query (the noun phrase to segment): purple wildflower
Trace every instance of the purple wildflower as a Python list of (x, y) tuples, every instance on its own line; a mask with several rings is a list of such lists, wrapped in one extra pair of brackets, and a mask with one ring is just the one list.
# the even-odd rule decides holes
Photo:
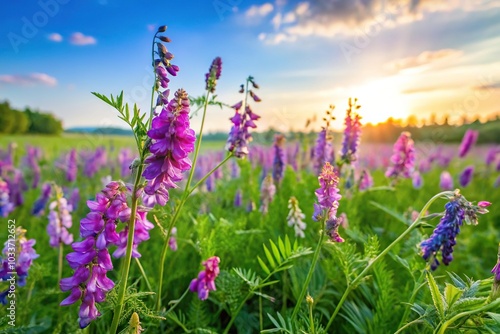
[(106, 272), (113, 269), (108, 247), (119, 242), (119, 236), (116, 232), (116, 226), (119, 221), (126, 222), (130, 219), (131, 211), (126, 202), (128, 189), (122, 182), (112, 182), (96, 196), (95, 201), (86, 201), (90, 211), (80, 222), (80, 235), (84, 240), (73, 243), (72, 247), (74, 251), (66, 256), (69, 265), (75, 270), (72, 277), (64, 278), (60, 281), (60, 287), (62, 291), (71, 291), (70, 295), (61, 302), (61, 306), (70, 305), (80, 300), (79, 323), (81, 328), (88, 326), (92, 320), (96, 319), (100, 314), (95, 305), (104, 301), (106, 297), (106, 293), (114, 287), (114, 282), (106, 276)]
[(313, 164), (314, 170), (318, 173), (320, 172), (322, 167), (326, 162), (331, 163), (334, 161), (334, 154), (331, 142), (331, 137), (328, 133), (328, 128), (326, 127), (319, 132), (315, 147), (313, 153), (313, 159), (314, 163)]
[(220, 57), (216, 57), (213, 61), (210, 67), (209, 72), (205, 74), (206, 82), (206, 90), (212, 92), (210, 93), (214, 93), (216, 87), (217, 81), (220, 77), (222, 68), (222, 61)]
[(316, 191), (317, 202), (314, 206), (313, 220), (318, 221), (326, 220), (326, 232), (332, 242), (342, 242), (345, 240), (338, 234), (338, 229), (340, 222), (336, 216), (340, 198), (342, 197), (339, 193), (338, 185), (339, 183), (339, 178), (333, 166), (328, 162), (326, 162), (318, 179), (320, 186)]
[(201, 300), (207, 300), (210, 291), (216, 291), (215, 280), (220, 272), (219, 266), (220, 260), (218, 256), (213, 256), (204, 261), (201, 265), (205, 266), (205, 270), (203, 270), (199, 273), (198, 277), (192, 280), (189, 287), (190, 291), (198, 293), (198, 298)]
[(34, 189), (38, 187), (38, 182), (39, 184), (41, 174), (41, 170), (38, 162), (38, 158), (40, 155), (39, 149), (35, 147), (31, 146), (27, 146), (26, 151), (26, 156), (25, 161), (27, 165), (32, 172), (33, 174), (33, 178), (31, 187)]
[(36, 216), (41, 216), (44, 212), (45, 207), (48, 202), (50, 198), (51, 190), (52, 188), (50, 183), (44, 183), (42, 186), (42, 191), (40, 196), (35, 202), (32, 210), (32, 214)]
[(359, 144), (361, 132), (361, 123), (360, 121), (361, 117), (356, 113), (352, 114), (352, 109), (359, 109), (360, 106), (356, 105), (357, 99), (354, 99), (354, 104), (351, 98), (349, 98), (349, 107), (347, 110), (345, 121), (345, 127), (342, 146), (341, 155), (341, 159), (348, 163), (357, 160), (357, 151)]
[(118, 161), (120, 165), (120, 174), (122, 178), (130, 175), (131, 173), (131, 169), (130, 167), (134, 159), (131, 149), (125, 148), (121, 150), (120, 151), (118, 157)]
[(467, 130), (462, 140), (461, 144), (459, 148), (459, 157), (461, 158), (465, 157), (470, 150), (471, 148), (476, 142), (478, 138), (479, 132), (474, 130)]
[(269, 205), (272, 201), (276, 192), (276, 188), (270, 175), (269, 175), (264, 178), (264, 179), (261, 186), (261, 204), (260, 211), (265, 214), (268, 212), (269, 206)]
[(76, 179), (77, 173), (77, 169), (76, 150), (72, 149), (69, 154), (67, 161), (66, 178), (68, 182), (74, 182)]
[[(150, 236), (148, 231), (155, 227), (151, 222), (148, 221), (146, 216), (147, 212), (143, 210), (138, 210), (137, 212), (134, 232), (134, 236), (132, 252), (132, 257), (137, 258), (141, 257), (141, 255), (138, 251), (137, 248), (140, 243), (144, 241), (149, 240)], [(127, 225), (119, 234), (119, 239), (117, 243), (116, 243), (118, 247), (113, 254), (114, 258), (119, 258), (125, 256), (127, 247), (127, 243), (129, 230)]]
[(443, 190), (452, 190), (453, 188), (453, 179), (451, 175), (448, 171), (443, 171), (440, 176), (440, 188)]
[(421, 175), (419, 171), (414, 171), (412, 175), (412, 182), (413, 186), (415, 189), (419, 189), (421, 188), (423, 184), (423, 180)]
[(236, 192), (234, 200), (234, 206), (236, 207), (240, 207), (242, 204), (242, 193), (240, 189), (239, 188)]
[(459, 180), (460, 185), (463, 187), (465, 187), (471, 182), (474, 170), (474, 166), (469, 166), (465, 168), (460, 175)]
[(175, 98), (165, 105), (159, 114), (153, 118), (151, 129), (147, 132), (152, 141), (150, 148), (152, 155), (145, 159), (146, 167), (143, 174), (148, 183), (145, 189), (145, 193), (151, 196), (155, 196), (156, 202), (163, 206), (168, 200), (168, 189), (177, 187), (176, 183), (182, 180), (182, 172), (189, 170), (191, 167), (191, 162), (188, 156), (194, 149), (194, 143), (196, 139), (194, 131), (190, 128), (189, 113), (189, 101), (187, 93), (180, 88), (175, 94)]
[(486, 165), (490, 166), (492, 164), (496, 161), (498, 154), (499, 152), (500, 154), (500, 147), (495, 147), (497, 146), (490, 148), (487, 153), (485, 161)]
[(0, 261), (0, 282), (5, 281), (12, 277), (11, 272), (17, 272), (17, 278), (16, 282), (19, 287), (22, 287), (26, 285), (26, 279), (28, 275), (29, 268), (31, 267), (33, 260), (39, 257), (34, 248), (36, 241), (33, 239), (28, 240), (26, 237), (26, 230), (21, 227), (17, 227), (15, 232), (16, 236), (15, 243), (15, 258), (16, 260), (15, 265), (8, 261), (13, 248), (12, 244), (13, 240), (10, 239), (5, 242), (4, 247)]
[[(248, 128), (257, 128), (255, 122), (261, 117), (253, 112), (247, 103), (244, 107), (244, 113), (239, 113), (243, 105), (243, 101), (241, 101), (232, 106), (235, 111), (235, 115), (230, 119), (233, 125), (230, 131), (225, 149), (233, 153), (236, 157), (241, 158), (249, 154), (248, 145), (252, 138)], [(253, 78), (249, 77), (246, 82), (253, 82)], [(256, 100), (254, 97), (255, 102), (260, 102), (260, 99)], [(250, 95), (254, 93), (250, 91)]]
[(58, 195), (58, 198), (50, 204), (49, 209), (49, 213), (48, 217), (49, 223), (47, 227), (47, 232), (50, 237), (49, 243), (51, 247), (57, 248), (62, 243), (67, 245), (73, 243), (73, 235), (67, 231), (72, 225), (72, 217), (71, 215), (72, 209), (71, 205), (68, 204), (66, 199)]
[(373, 179), (369, 171), (370, 170), (364, 169), (361, 173), (361, 175), (359, 181), (359, 189), (360, 191), (368, 189), (372, 187), (373, 185)]
[(448, 202), (445, 206), (446, 211), (430, 238), (422, 242), (421, 245), (424, 260), (431, 260), (431, 269), (436, 270), (440, 262), (437, 259), (438, 252), (441, 251), (442, 261), (447, 266), (452, 260), (453, 247), (456, 243), (456, 237), (460, 231), (460, 226), (462, 226), (465, 214), (463, 209), (457, 200)]
[(9, 195), (10, 191), (7, 183), (0, 178), (0, 217), (8, 217), (9, 213), (13, 211), (14, 207), (14, 204), (10, 202), (10, 197)]
[(71, 194), (68, 201), (73, 209), (73, 210), (77, 210), (78, 205), (80, 200), (80, 193), (78, 188), (74, 188), (71, 192)]
[(495, 280), (497, 283), (500, 282), (500, 244), (499, 246), (498, 259), (496, 264), (491, 271), (494, 275)]
[(414, 168), (415, 160), (415, 152), (414, 143), (409, 132), (402, 132), (400, 136), (394, 145), (393, 150), (393, 154), (391, 158), (392, 165), (385, 173), (386, 177), (391, 177), (396, 178), (400, 176), (406, 178), (410, 178), (412, 174)]
[(284, 147), (285, 137), (281, 134), (275, 135), (274, 148), (274, 152), (273, 175), (273, 179), (276, 184), (279, 184), (283, 178), (284, 173), (285, 157)]
[(172, 251), (176, 251), (178, 248), (176, 237), (177, 235), (177, 228), (175, 227), (173, 227), (171, 231), (171, 235), (169, 240), (168, 243), (169, 247)]
[(494, 274), (494, 281), (492, 286), (492, 290), (490, 294), (490, 297), (492, 301), (500, 297), (500, 243), (499, 246), (497, 257), (497, 262), (495, 266), (493, 268), (491, 272), (492, 273)]

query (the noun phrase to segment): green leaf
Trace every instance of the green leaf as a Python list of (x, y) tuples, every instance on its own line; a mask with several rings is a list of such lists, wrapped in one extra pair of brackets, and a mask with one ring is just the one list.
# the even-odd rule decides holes
[(281, 253), (285, 258), (289, 256), (289, 253), (286, 252), (285, 246), (280, 236), (278, 239), (278, 246)]
[(261, 256), (257, 256), (258, 261), (261, 267), (267, 275), (270, 275), (271, 272), (267, 266), (264, 262), (260, 257)]
[(278, 264), (281, 264), (282, 262), (281, 258), (280, 253), (275, 243), (272, 242), (272, 240), (268, 240), (270, 241), (271, 249), (273, 253), (276, 260), (277, 260)]
[(444, 309), (443, 296), (442, 296), (436, 283), (434, 278), (430, 272), (427, 272), (426, 275), (433, 302), (436, 309), (442, 321), (444, 318)]
[(286, 235), (285, 238), (285, 247), (287, 254), (291, 254), (292, 253), (292, 249), (290, 241), (288, 235)]
[(459, 289), (453, 285), (448, 283), (447, 282), (444, 290), (444, 294), (445, 298), (448, 308), (452, 307), (452, 306), (461, 296), (463, 292), (463, 291)]
[(265, 252), (266, 256), (266, 257), (268, 260), (270, 264), (273, 269), (276, 267), (276, 264), (270, 252), (266, 246), (264, 244), (263, 246)]

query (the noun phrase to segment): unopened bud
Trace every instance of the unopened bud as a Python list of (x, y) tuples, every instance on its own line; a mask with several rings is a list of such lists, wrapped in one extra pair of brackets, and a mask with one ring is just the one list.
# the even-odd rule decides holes
[(314, 304), (314, 300), (313, 297), (308, 294), (306, 297), (306, 303), (310, 306), (312, 306)]
[(165, 36), (159, 36), (158, 38), (162, 41), (167, 43), (171, 42), (171, 39), (169, 37)]
[(161, 26), (160, 26), (157, 31), (158, 33), (165, 32), (167, 30), (167, 26), (165, 25)]

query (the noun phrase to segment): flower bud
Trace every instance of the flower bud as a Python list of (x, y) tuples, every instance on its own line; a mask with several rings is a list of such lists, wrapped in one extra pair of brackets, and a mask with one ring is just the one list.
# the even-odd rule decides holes
[(167, 26), (165, 25), (161, 26), (160, 26), (157, 31), (158, 33), (165, 32), (167, 30)]

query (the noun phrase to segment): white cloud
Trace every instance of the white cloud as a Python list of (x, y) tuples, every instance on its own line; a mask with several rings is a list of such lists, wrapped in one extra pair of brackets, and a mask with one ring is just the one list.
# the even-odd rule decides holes
[(44, 85), (47, 86), (57, 86), (57, 79), (47, 74), (43, 73), (31, 73), (26, 75), (19, 74), (7, 75), (0, 75), (0, 83), (15, 85), (24, 86)]
[(59, 33), (50, 33), (52, 34), (48, 35), (48, 39), (54, 42), (60, 42), (64, 39), (63, 38)]
[(274, 9), (274, 6), (270, 3), (264, 3), (264, 4), (260, 6), (256, 5), (251, 6), (246, 12), (245, 15), (248, 17), (264, 17), (271, 13)]
[(453, 58), (458, 58), (464, 53), (460, 50), (452, 49), (440, 49), (442, 50), (430, 51), (426, 51), (422, 52), (418, 55), (399, 59), (392, 61), (388, 63), (384, 66), (387, 70), (397, 72), (407, 69), (415, 68), (427, 65), (441, 61), (445, 59), (449, 61)]
[(97, 41), (94, 37), (85, 35), (80, 32), (76, 32), (72, 34), (70, 38), (70, 42), (75, 45), (79, 45), (81, 46), (86, 45), (90, 45), (95, 44), (98, 42)]
[(281, 13), (277, 13), (273, 18), (271, 21), (273, 25), (275, 30), (277, 30), (281, 27), (282, 17)]

